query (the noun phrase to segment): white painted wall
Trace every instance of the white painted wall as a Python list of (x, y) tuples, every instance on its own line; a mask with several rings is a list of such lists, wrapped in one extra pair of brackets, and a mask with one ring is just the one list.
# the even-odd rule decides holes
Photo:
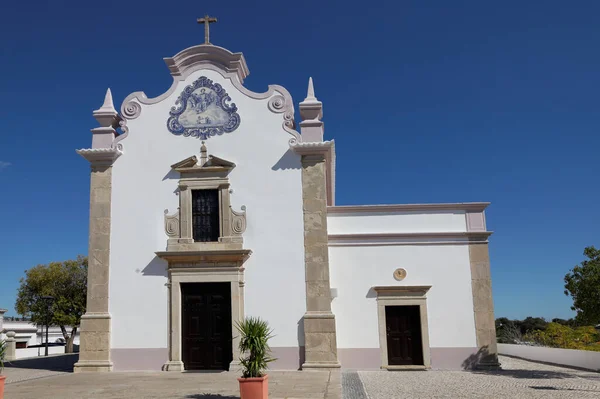
[(276, 334), (271, 343), (275, 347), (298, 345), (297, 325), (305, 310), (303, 228), (300, 157), (288, 151), (290, 135), (282, 129), (283, 115), (272, 113), (267, 106), (268, 99), (255, 100), (239, 92), (229, 81), (212, 69), (192, 73), (170, 97), (155, 105), (142, 105), (141, 116), (128, 122), (129, 136), (122, 141), (124, 153), (113, 166), (110, 274), (110, 310), (112, 317), (112, 348), (167, 348), (167, 313), (166, 262), (156, 258), (154, 252), (166, 250), (167, 237), (164, 231), (164, 209), (172, 213), (178, 208), (178, 198), (174, 193), (178, 183), (178, 173), (170, 173), (170, 166), (192, 155), (199, 156), (201, 140), (190, 137), (175, 136), (166, 129), (169, 111), (184, 87), (203, 75), (224, 87), (239, 110), (241, 125), (233, 132), (209, 138), (206, 142), (208, 153), (233, 162), (237, 165), (230, 175), (232, 206), (238, 211), (243, 204), (247, 206), (247, 229), (244, 235), (244, 247), (254, 252), (245, 265), (245, 314), (259, 316), (269, 321)]
[(587, 369), (595, 371), (600, 371), (600, 352), (566, 349), (522, 345), (504, 344), (498, 344), (498, 348), (499, 354), (513, 356), (536, 361)]
[[(34, 347), (32, 348), (26, 348), (16, 349), (16, 359), (22, 359), (43, 356), (45, 356), (45, 347)], [(61, 354), (65, 354), (65, 346), (49, 346), (48, 351), (48, 355)]]
[(380, 212), (332, 213), (328, 215), (328, 228), (329, 234), (387, 233), (421, 233), (444, 232), (466, 232), (466, 219), (464, 211), (434, 211), (425, 213), (421, 212), (405, 212), (399, 213)]
[[(427, 301), (430, 347), (476, 347), (476, 344), (468, 245), (417, 245), (359, 246), (329, 247), (331, 288), (338, 288), (338, 297), (332, 300), (332, 309), (336, 317), (338, 348), (379, 348), (379, 338), (376, 294), (371, 288), (375, 286), (432, 285), (427, 295)], [(398, 268), (407, 269), (407, 276), (401, 283), (393, 278), (393, 271)], [(394, 221), (402, 225), (402, 218), (394, 214), (389, 220), (379, 217), (378, 219), (391, 227)], [(360, 220), (365, 222), (365, 226), (374, 226), (374, 222), (367, 216), (361, 216)], [(360, 226), (355, 220), (348, 223), (353, 230), (360, 230)], [(337, 229), (341, 232), (345, 231), (343, 225), (338, 224)], [(339, 216), (329, 217), (328, 222), (335, 219), (340, 222)]]

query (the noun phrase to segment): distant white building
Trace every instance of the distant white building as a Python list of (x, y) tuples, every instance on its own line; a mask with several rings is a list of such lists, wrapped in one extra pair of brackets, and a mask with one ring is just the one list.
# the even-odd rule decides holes
[[(16, 347), (19, 349), (26, 348), (35, 345), (40, 345), (46, 342), (46, 326), (38, 326), (28, 321), (18, 321), (8, 320), (0, 316), (0, 338), (4, 339), (6, 332), (11, 331), (15, 332)], [(62, 333), (60, 327), (52, 326), (48, 328), (48, 343), (64, 343), (65, 341)], [(79, 330), (74, 337), (74, 345), (79, 345), (80, 337)], [(4, 310), (6, 313), (6, 310), (0, 308), (0, 313)], [(67, 326), (67, 330), (70, 332), (71, 328)]]
[[(336, 168), (335, 141), (324, 139), (323, 104), (317, 99), (311, 79), (306, 98), (298, 104), (302, 121), (295, 122), (295, 103), (286, 88), (272, 84), (263, 94), (250, 91), (243, 84), (249, 72), (244, 55), (207, 43), (188, 48), (165, 60), (173, 78), (173, 85), (159, 97), (149, 98), (142, 92), (131, 93), (116, 112), (110, 91), (94, 115), (100, 125), (92, 130), (91, 148), (77, 150), (91, 165), (88, 301), (82, 324), (80, 359), (74, 371), (227, 369), (239, 367), (237, 322), (250, 315), (267, 319), (276, 334), (270, 343), (277, 359), (271, 369), (383, 368), (461, 368), (466, 362), (495, 367), (497, 358), (493, 308), (485, 210), (489, 203), (422, 204), (336, 206), (336, 176), (345, 172)], [(397, 171), (381, 170), (377, 154), (363, 155), (359, 161), (370, 173), (386, 175), (391, 185)], [(380, 140), (385, 146), (384, 132), (371, 131), (366, 139)], [(385, 93), (389, 102), (402, 93)], [(359, 110), (348, 110), (353, 118), (361, 117)], [(330, 136), (344, 137), (343, 132), (330, 132)]]

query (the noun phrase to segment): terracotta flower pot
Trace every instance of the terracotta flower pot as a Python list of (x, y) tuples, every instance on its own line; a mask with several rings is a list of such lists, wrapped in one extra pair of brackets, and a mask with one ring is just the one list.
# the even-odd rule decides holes
[(240, 387), (240, 395), (241, 399), (268, 399), (268, 375), (262, 377), (252, 378), (238, 378), (239, 383)]
[(4, 376), (0, 375), (0, 399), (3, 399), (4, 397), (4, 391), (6, 376)]

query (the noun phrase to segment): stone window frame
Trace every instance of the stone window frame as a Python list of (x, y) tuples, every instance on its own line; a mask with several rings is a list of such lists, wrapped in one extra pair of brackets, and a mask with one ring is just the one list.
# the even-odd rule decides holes
[[(426, 294), (432, 286), (384, 286), (380, 287), (372, 287), (377, 294), (378, 322), (381, 363), (381, 368), (389, 370), (411, 370), (429, 369), (431, 365), (427, 305), (427, 301)], [(423, 357), (423, 365), (389, 365), (388, 354), (385, 306), (419, 306)]]
[[(204, 177), (196, 178), (182, 178), (178, 185), (180, 201), (179, 218), (180, 216), (181, 235), (177, 242), (184, 243), (188, 243), (205, 244), (200, 242), (196, 243), (193, 238), (192, 198), (192, 190), (217, 190), (219, 199), (219, 238), (217, 242), (241, 242), (242, 238), (241, 236), (236, 237), (232, 236), (231, 225), (232, 214), (230, 202), (230, 184), (228, 178), (220, 178), (212, 179)], [(214, 242), (206, 242), (209, 244)]]
[[(167, 251), (173, 251), (227, 249), (241, 249), (243, 245), (243, 239), (242, 235), (246, 227), (246, 209), (243, 205), (240, 213), (232, 209), (230, 197), (230, 185), (228, 173), (236, 167), (234, 163), (210, 155), (206, 159), (203, 155), (200, 165), (195, 155), (171, 166), (173, 170), (180, 173), (180, 177), (178, 185), (179, 209), (175, 214), (170, 215), (165, 210), (165, 231), (168, 237), (167, 244)], [(193, 238), (192, 211), (192, 190), (217, 190), (219, 197), (219, 239), (215, 242), (195, 242)]]

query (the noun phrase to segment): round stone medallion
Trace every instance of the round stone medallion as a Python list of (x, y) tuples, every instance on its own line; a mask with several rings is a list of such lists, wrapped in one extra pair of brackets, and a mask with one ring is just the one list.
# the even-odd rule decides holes
[(393, 275), (394, 275), (395, 280), (400, 281), (401, 281), (405, 278), (407, 274), (406, 270), (402, 268), (399, 268), (395, 270)]

